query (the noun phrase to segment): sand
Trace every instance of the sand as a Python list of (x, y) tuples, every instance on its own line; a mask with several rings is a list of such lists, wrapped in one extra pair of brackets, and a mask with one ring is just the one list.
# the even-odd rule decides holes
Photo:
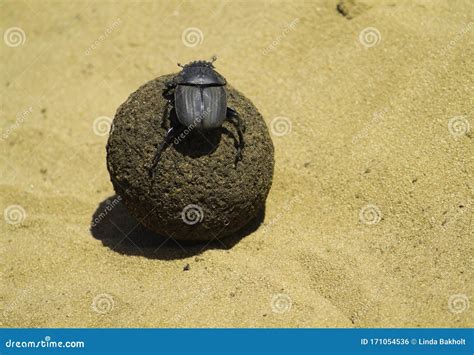
[[(2, 99), (0, 176), (0, 205), (5, 214), (0, 223), (1, 266), (0, 321), (3, 327), (462, 327), (473, 326), (472, 298), (473, 108), (474, 12), (471, 1), (368, 1), (345, 5), (354, 12), (351, 20), (336, 10), (337, 1), (303, 1), (143, 2), (29, 1), (1, 1), (0, 12), (4, 42), (0, 45)], [(105, 164), (105, 147), (109, 120), (128, 95), (149, 79), (178, 70), (175, 63), (208, 58), (218, 55), (217, 68), (232, 85), (249, 97), (264, 116), (275, 144), (275, 173), (262, 224), (225, 246), (218, 243), (182, 248), (172, 241), (158, 243), (129, 217), (114, 195)], [(91, 233), (92, 219), (104, 211), (103, 217)]]

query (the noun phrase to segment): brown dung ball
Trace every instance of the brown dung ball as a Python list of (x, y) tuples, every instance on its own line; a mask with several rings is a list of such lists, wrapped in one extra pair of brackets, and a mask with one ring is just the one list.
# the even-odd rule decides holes
[(274, 164), (274, 148), (264, 120), (252, 103), (238, 91), (227, 85), (228, 106), (237, 111), (245, 125), (243, 159), (235, 164), (238, 136), (235, 125), (226, 120), (221, 128), (204, 133), (191, 129), (187, 130), (163, 151), (153, 177), (149, 173), (158, 146), (163, 140), (170, 126), (170, 119), (165, 113), (167, 100), (162, 96), (166, 81), (173, 75), (166, 75), (148, 82), (131, 95), (119, 108), (114, 119), (107, 145), (107, 164), (113, 186), (132, 216), (158, 235), (189, 241), (205, 241), (229, 236), (242, 228), (255, 218), (264, 207), (265, 201), (271, 186)]

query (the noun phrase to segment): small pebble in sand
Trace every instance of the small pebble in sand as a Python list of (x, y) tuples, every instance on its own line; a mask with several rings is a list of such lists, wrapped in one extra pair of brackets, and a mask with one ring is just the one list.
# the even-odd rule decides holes
[(358, 0), (342, 0), (337, 4), (336, 8), (339, 13), (346, 18), (350, 20), (360, 15), (369, 9), (370, 7), (366, 4)]

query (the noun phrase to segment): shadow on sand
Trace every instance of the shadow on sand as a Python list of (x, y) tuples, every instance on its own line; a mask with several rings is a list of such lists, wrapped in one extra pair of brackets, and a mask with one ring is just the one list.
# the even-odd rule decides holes
[(128, 213), (127, 209), (119, 199), (117, 195), (113, 195), (100, 203), (93, 215), (90, 228), (93, 237), (101, 241), (103, 245), (120, 254), (127, 255), (143, 256), (151, 259), (170, 260), (182, 259), (201, 254), (203, 252), (210, 249), (216, 249), (229, 250), (243, 238), (258, 229), (264, 218), (265, 213), (264, 209), (245, 227), (232, 235), (221, 240), (215, 240), (211, 242), (204, 242), (194, 243), (178, 241), (178, 242), (167, 236), (160, 236), (147, 229)]

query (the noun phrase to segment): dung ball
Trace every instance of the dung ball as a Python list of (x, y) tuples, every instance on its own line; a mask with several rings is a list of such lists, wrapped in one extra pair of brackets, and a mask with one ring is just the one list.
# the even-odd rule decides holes
[(158, 148), (170, 127), (174, 110), (167, 110), (167, 99), (163, 96), (166, 81), (172, 79), (172, 74), (151, 80), (136, 91), (119, 107), (113, 121), (107, 145), (107, 165), (113, 187), (132, 216), (146, 227), (160, 236), (189, 241), (206, 241), (225, 238), (243, 228), (255, 218), (263, 208), (271, 186), (274, 166), (274, 148), (266, 125), (261, 115), (249, 99), (229, 85), (225, 87), (229, 107), (238, 112), (246, 128), (243, 136), (245, 145), (242, 154), (242, 159), (236, 163), (236, 156), (239, 139), (235, 122), (227, 119), (221, 127), (205, 133), (191, 128), (183, 131), (163, 151), (153, 175), (149, 173)]

